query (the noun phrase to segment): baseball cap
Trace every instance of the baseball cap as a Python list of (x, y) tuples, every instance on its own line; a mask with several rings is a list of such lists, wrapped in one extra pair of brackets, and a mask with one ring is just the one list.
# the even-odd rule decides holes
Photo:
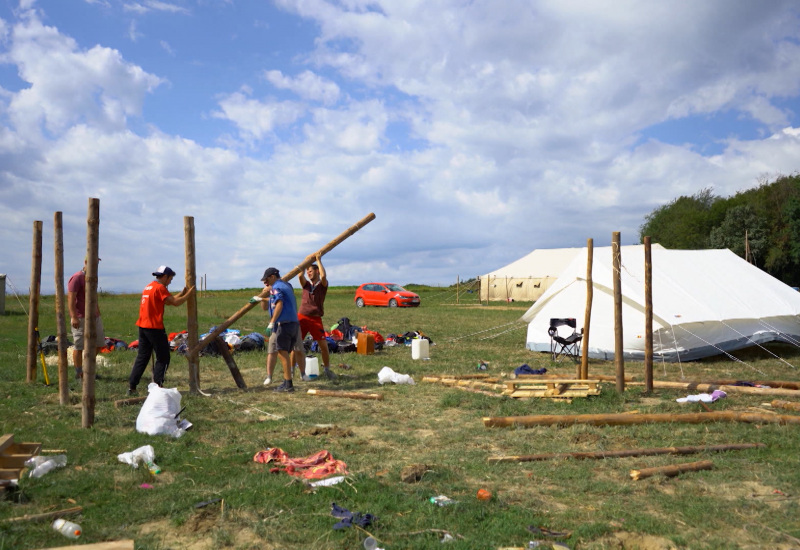
[(265, 281), (266, 279), (272, 275), (276, 275), (276, 276), (280, 277), (280, 274), (278, 269), (274, 267), (270, 267), (265, 270), (264, 274), (261, 279), (261, 281)]
[(152, 273), (153, 276), (158, 277), (164, 275), (169, 275), (173, 276), (177, 274), (169, 267), (165, 265), (161, 265), (156, 271)]

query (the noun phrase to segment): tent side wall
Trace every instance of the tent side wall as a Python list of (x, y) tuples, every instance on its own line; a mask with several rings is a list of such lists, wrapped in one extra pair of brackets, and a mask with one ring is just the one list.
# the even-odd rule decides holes
[(534, 302), (556, 281), (557, 277), (508, 277), (487, 275), (480, 277), (480, 293), (481, 301), (497, 301)]

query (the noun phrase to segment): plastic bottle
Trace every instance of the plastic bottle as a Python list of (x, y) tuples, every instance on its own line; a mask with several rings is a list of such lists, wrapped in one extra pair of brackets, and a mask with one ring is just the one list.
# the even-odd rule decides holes
[(368, 536), (363, 542), (363, 546), (365, 550), (375, 550), (377, 547), (377, 541), (372, 536)]
[(30, 473), (30, 477), (39, 478), (54, 469), (65, 466), (67, 462), (66, 455), (56, 455), (51, 457), (43, 457), (46, 458), (33, 468)]
[(146, 462), (147, 467), (149, 471), (152, 475), (160, 474), (161, 472), (161, 468), (156, 464), (152, 461), (148, 460)]
[(64, 519), (60, 518), (53, 521), (52, 528), (67, 537), (72, 539), (76, 539), (80, 537), (82, 532), (80, 525)]

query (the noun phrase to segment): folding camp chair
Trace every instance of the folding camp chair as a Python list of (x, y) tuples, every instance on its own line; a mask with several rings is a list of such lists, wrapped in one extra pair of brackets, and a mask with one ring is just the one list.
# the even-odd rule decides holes
[[(575, 330), (577, 325), (575, 318), (551, 318), (548, 333), (551, 338), (551, 352), (553, 359), (557, 361), (564, 356), (570, 357), (577, 362), (580, 357), (580, 344), (582, 340), (582, 334), (583, 330), (579, 333)], [(562, 325), (573, 329), (572, 333), (565, 337), (559, 336), (558, 329)]]

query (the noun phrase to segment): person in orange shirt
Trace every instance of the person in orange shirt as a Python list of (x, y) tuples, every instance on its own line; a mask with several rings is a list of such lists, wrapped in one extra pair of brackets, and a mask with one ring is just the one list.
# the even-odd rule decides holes
[(139, 317), (137, 323), (139, 335), (138, 352), (130, 373), (128, 395), (135, 395), (138, 384), (154, 351), (156, 359), (153, 371), (153, 381), (162, 388), (165, 376), (170, 362), (170, 347), (163, 321), (164, 310), (166, 305), (179, 306), (186, 302), (195, 290), (194, 286), (188, 289), (184, 289), (177, 295), (170, 294), (168, 287), (176, 274), (169, 266), (161, 266), (152, 274), (156, 279), (145, 287), (141, 299)]

